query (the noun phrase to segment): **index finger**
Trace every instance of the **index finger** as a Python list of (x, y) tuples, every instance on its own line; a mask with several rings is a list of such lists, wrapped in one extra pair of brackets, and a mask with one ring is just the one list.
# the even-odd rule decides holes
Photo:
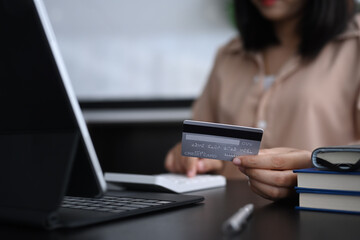
[(185, 161), (185, 167), (186, 173), (188, 177), (194, 177), (196, 175), (197, 171), (197, 166), (198, 158), (190, 157), (184, 157)]
[(302, 168), (307, 168), (311, 166), (311, 162), (310, 160), (311, 154), (307, 151), (297, 150), (299, 151), (292, 151), (284, 153), (275, 154), (269, 154), (251, 155), (238, 157), (241, 159), (241, 166), (248, 168), (273, 169), (276, 170), (299, 169)]

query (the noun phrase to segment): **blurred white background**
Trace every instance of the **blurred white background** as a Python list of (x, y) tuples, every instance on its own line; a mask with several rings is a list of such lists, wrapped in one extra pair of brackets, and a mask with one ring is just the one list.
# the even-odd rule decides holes
[(237, 33), (232, 25), (229, 15), (229, 0), (151, 0), (44, 0), (62, 53), (77, 95), (80, 100), (96, 100), (181, 99), (195, 98), (200, 93), (209, 74), (217, 49)]

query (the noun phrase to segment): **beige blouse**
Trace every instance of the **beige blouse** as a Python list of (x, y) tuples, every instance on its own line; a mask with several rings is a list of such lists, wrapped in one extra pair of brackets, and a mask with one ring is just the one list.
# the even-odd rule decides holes
[[(207, 121), (264, 128), (261, 148), (288, 147), (310, 150), (322, 146), (349, 144), (360, 139), (360, 100), (359, 96), (360, 78), (360, 16), (356, 16), (349, 25), (347, 31), (326, 45), (315, 59), (310, 62), (303, 62), (299, 56), (295, 56), (286, 63), (275, 78), (273, 83), (268, 88), (264, 88), (264, 61), (262, 55), (256, 52), (246, 52), (242, 47), (241, 42), (237, 37), (219, 50), (211, 74), (203, 92), (193, 106), (193, 119)], [(229, 162), (225, 167), (223, 174), (231, 178), (241, 177), (241, 173)]]

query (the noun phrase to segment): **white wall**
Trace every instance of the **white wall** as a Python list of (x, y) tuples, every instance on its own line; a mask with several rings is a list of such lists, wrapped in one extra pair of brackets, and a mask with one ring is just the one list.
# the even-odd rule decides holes
[(77, 95), (81, 99), (147, 99), (151, 98), (178, 99), (196, 97), (200, 92), (208, 76), (217, 48), (236, 34), (235, 29), (231, 26), (227, 13), (228, 0), (92, 0), (44, 0), (46, 6), (66, 64)]

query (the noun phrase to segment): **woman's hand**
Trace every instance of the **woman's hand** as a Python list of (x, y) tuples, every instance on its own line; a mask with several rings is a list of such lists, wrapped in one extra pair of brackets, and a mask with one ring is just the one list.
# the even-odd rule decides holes
[(233, 163), (237, 166), (241, 172), (248, 176), (251, 189), (256, 193), (261, 196), (268, 199), (275, 200), (288, 197), (294, 194), (294, 187), (297, 183), (297, 175), (293, 173), (293, 169), (307, 168), (311, 166), (311, 152), (303, 150), (288, 148), (274, 148), (270, 149), (261, 149), (258, 155), (239, 156), (233, 159)]
[(221, 170), (223, 166), (223, 161), (209, 159), (190, 157), (186, 157), (181, 155), (181, 143), (178, 143), (169, 151), (166, 157), (165, 162), (165, 167), (168, 171), (176, 173), (180, 173), (187, 174), (188, 177), (194, 177), (198, 173), (204, 173), (212, 171)]

